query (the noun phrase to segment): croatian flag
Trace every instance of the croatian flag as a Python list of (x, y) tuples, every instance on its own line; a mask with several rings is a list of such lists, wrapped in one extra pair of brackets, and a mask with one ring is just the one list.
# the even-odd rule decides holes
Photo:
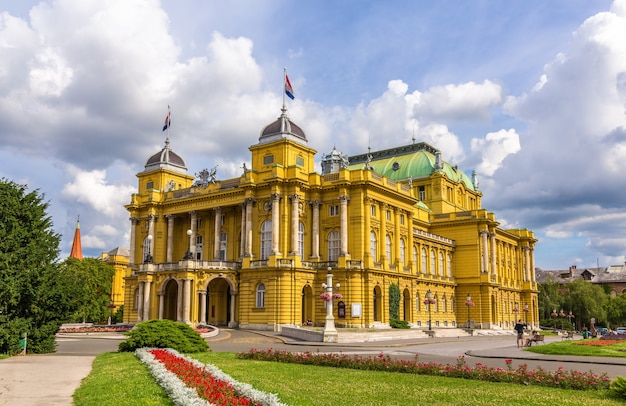
[(285, 75), (285, 92), (288, 97), (293, 100), (295, 98), (293, 89), (291, 85), (290, 81), (287, 75)]
[(169, 111), (165, 119), (162, 131), (164, 131), (170, 126), (171, 126), (170, 112)]

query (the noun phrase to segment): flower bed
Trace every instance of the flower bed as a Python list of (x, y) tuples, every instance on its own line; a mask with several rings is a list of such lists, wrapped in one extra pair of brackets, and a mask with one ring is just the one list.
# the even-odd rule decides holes
[(581, 390), (600, 390), (609, 388), (610, 380), (606, 374), (598, 375), (590, 372), (566, 371), (561, 368), (554, 372), (550, 372), (543, 369), (529, 370), (526, 364), (521, 365), (516, 369), (512, 369), (512, 360), (505, 360), (506, 368), (494, 368), (477, 363), (474, 368), (467, 365), (464, 356), (459, 357), (456, 364), (442, 364), (431, 362), (419, 362), (418, 357), (413, 360), (396, 360), (387, 355), (381, 354), (375, 357), (350, 356), (342, 353), (313, 353), (309, 352), (295, 353), (270, 349), (266, 350), (258, 350), (252, 349), (247, 352), (236, 354), (241, 359), (248, 359), (346, 368), (430, 375), (469, 379), (474, 379), (493, 382), (503, 382)]
[(140, 348), (134, 353), (149, 369), (156, 380), (165, 390), (176, 405), (247, 405), (282, 406), (276, 395), (258, 391), (250, 385), (238, 382), (215, 366), (203, 364), (190, 358), (186, 357), (171, 349), (152, 349)]

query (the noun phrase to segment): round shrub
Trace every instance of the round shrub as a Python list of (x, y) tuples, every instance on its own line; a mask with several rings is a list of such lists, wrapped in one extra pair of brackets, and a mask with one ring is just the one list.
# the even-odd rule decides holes
[(129, 337), (119, 344), (118, 350), (121, 352), (131, 352), (143, 347), (154, 348), (171, 348), (181, 353), (188, 353), (205, 352), (209, 350), (207, 342), (194, 330), (188, 324), (167, 320), (150, 320), (138, 323), (133, 329), (125, 334)]

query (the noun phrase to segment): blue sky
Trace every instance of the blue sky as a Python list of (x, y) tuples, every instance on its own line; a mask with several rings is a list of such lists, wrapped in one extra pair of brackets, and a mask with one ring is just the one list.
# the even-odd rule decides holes
[(626, 0), (478, 1), (314, 1), (112, 0), (0, 1), (0, 175), (45, 193), (57, 232), (63, 235), (62, 256), (69, 254), (76, 218), (80, 214), (84, 253), (91, 256), (128, 244), (129, 224), (125, 205), (136, 187), (136, 176), (149, 156), (162, 149), (164, 136), (160, 129), (168, 105), (172, 105), (171, 145), (185, 160), (191, 174), (219, 164), (218, 178), (238, 176), (242, 162), (250, 162), (248, 146), (257, 143), (259, 131), (280, 114), (283, 67), (287, 69), (297, 97), (288, 107), (291, 118), (303, 128), (318, 157), (335, 147), (348, 155), (410, 143), (413, 137), (441, 149), (444, 159), (469, 173), (478, 171), (484, 207), (495, 213), (502, 227), (532, 228), (540, 241), (535, 252), (536, 266), (545, 269), (604, 266), (624, 262), (626, 215), (622, 164), (626, 157)]

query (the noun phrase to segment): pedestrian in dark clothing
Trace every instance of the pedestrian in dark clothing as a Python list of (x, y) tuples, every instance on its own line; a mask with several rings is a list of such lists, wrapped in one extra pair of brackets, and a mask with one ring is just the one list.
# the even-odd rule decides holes
[(524, 345), (524, 338), (523, 340), (524, 330), (526, 326), (526, 325), (522, 323), (521, 319), (515, 324), (514, 329), (517, 333), (517, 347), (519, 348)]

